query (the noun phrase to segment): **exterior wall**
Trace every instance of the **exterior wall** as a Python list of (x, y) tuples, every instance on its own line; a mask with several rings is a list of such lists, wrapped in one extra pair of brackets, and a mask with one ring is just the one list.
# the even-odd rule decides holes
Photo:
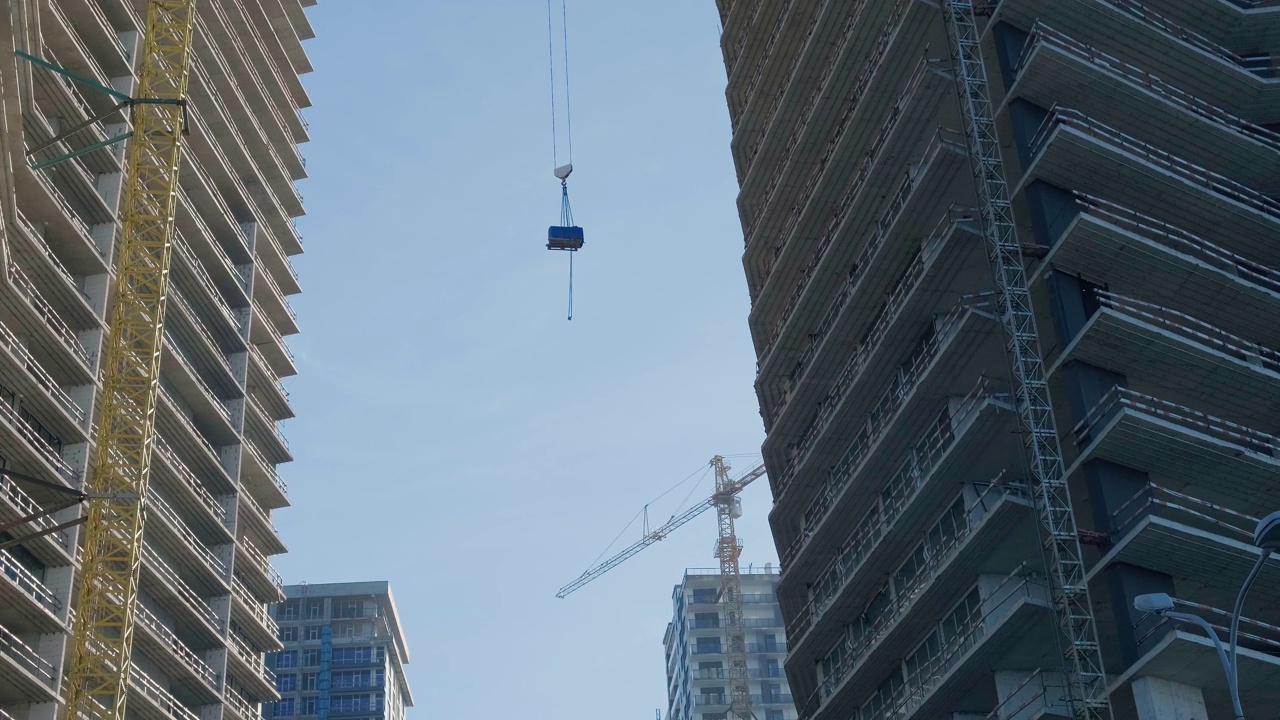
[[(669, 704), (666, 716), (669, 720), (719, 720), (725, 717), (731, 693), (724, 671), (727, 661), (719, 598), (720, 576), (718, 570), (689, 569), (673, 593), (674, 616), (664, 639), (667, 667)], [(787, 649), (774, 593), (778, 572), (766, 565), (761, 569), (747, 569), (742, 576), (743, 607), (753, 711), (759, 720), (792, 720), (796, 717), (788, 684), (782, 670), (782, 662)]]
[(382, 582), (363, 582), (287, 586), (285, 602), (272, 606), (272, 612), (278, 623), (284, 648), (267, 660), (274, 668), (281, 699), (265, 707), (265, 715), (278, 718), (309, 717), (360, 720), (404, 720), (413, 700), (403, 668), (410, 659), (388, 583)]
[[(992, 270), (941, 9), (923, 0), (720, 0), (722, 37), (744, 244), (766, 461), (775, 502), (770, 520), (783, 568), (776, 591), (789, 638), (786, 672), (802, 718), (1069, 716), (1059, 625), (1038, 509), (1042, 496), (1030, 473)], [(1217, 625), (1227, 624), (1235, 594), (1258, 552), (1248, 544), (1257, 519), (1280, 506), (1280, 323), (1280, 138), (1279, 9), (1243, 0), (1001, 0), (975, 3), (999, 143), (1070, 493), (1096, 624), (1115, 717), (1146, 717), (1183, 702), (1199, 716), (1228, 715), (1226, 684), (1211, 645), (1193, 640), (1201, 631), (1132, 611), (1135, 595), (1163, 591)], [(1259, 714), (1279, 701), (1280, 666), (1276, 606), (1280, 558), (1272, 557), (1245, 609), (1251, 655), (1240, 667), (1246, 713)], [(1170, 667), (1210, 667), (1191, 684)]]
[[(266, 604), (283, 598), (281, 583), (267, 557), (287, 551), (271, 523), (272, 513), (290, 503), (275, 466), (293, 459), (278, 423), (294, 414), (279, 378), (296, 373), (282, 337), (299, 331), (286, 297), (300, 290), (288, 258), (303, 251), (292, 220), (304, 212), (293, 182), (306, 174), (297, 146), (308, 138), (299, 110), (311, 104), (298, 78), (310, 69), (301, 42), (312, 35), (303, 7), (314, 0), (200, 0), (188, 102), (190, 134), (184, 143), (148, 512), (128, 704), (129, 716), (158, 720), (256, 720), (259, 705), (278, 696), (263, 653), (281, 647)], [(144, 3), (127, 0), (15, 0), (0, 5), (0, 413), (0, 467), (51, 483), (83, 488), (92, 450), (100, 368), (115, 258), (126, 143), (105, 146), (43, 170), (31, 166), (128, 132), (130, 119), (107, 93), (14, 56), (23, 51), (127, 95), (136, 89)], [(70, 611), (83, 531), (75, 526), (0, 553), (0, 719), (50, 720), (62, 715), (59, 687), (68, 662)], [(64, 500), (41, 487), (0, 477), (0, 524)], [(12, 531), (19, 536), (72, 519), (81, 511), (73, 507)], [(106, 118), (37, 151), (59, 135), (104, 112)]]

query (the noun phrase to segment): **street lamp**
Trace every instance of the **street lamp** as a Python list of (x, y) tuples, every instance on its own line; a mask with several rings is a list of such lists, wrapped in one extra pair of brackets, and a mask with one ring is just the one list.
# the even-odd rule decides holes
[(1196, 615), (1174, 611), (1174, 599), (1166, 593), (1155, 593), (1136, 596), (1133, 601), (1134, 608), (1140, 612), (1156, 614), (1201, 626), (1214, 643), (1225, 671), (1236, 720), (1244, 720), (1238, 688), (1238, 629), (1246, 596), (1273, 551), (1280, 550), (1280, 511), (1275, 511), (1259, 521), (1253, 536), (1253, 544), (1261, 550), (1258, 558), (1245, 580), (1238, 593), (1230, 623), (1229, 638), (1230, 651), (1225, 650), (1217, 632), (1207, 621)]

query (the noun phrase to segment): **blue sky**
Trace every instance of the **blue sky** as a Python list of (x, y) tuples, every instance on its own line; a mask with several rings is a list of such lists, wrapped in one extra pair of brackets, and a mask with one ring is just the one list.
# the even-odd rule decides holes
[[(291, 339), (302, 375), (288, 381), (298, 416), (284, 425), (298, 461), (282, 468), (294, 506), (276, 515), (291, 554), (275, 559), (288, 583), (389, 579), (409, 638), (417, 718), (516, 715), (574, 720), (651, 717), (665, 702), (662, 636), (671, 611), (670, 592), (685, 566), (710, 567), (715, 525), (710, 513), (564, 601), (553, 593), (587, 566), (641, 506), (718, 454), (756, 453), (763, 435), (752, 385), (755, 364), (745, 320), (750, 306), (740, 260), (742, 249), (715, 0), (652, 0), (642, 3), (569, 0), (575, 167), (570, 196), (588, 245), (576, 258), (576, 317), (565, 322), (567, 256), (544, 249), (546, 227), (559, 218), (559, 189), (551, 170), (545, 3), (490, 0), (324, 0), (309, 12), (318, 37), (307, 45), (316, 71), (305, 79), (316, 106), (307, 112), (313, 140), (303, 148), (312, 177), (300, 185), (310, 214), (300, 222), (308, 253), (296, 259), (305, 293), (295, 298), (304, 333)], [(768, 489), (763, 480), (744, 492), (744, 561), (776, 560), (767, 527)], [(652, 508), (655, 522), (675, 511), (682, 491)], [(619, 543), (640, 537), (635, 527)]]

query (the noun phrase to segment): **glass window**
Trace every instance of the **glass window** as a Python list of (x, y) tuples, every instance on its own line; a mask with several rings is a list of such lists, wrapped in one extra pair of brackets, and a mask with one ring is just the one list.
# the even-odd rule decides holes
[(301, 699), (299, 714), (305, 716), (314, 716), (318, 714), (318, 699), (315, 697), (305, 697)]
[(692, 602), (699, 604), (713, 604), (717, 602), (718, 590), (714, 588), (695, 588), (693, 591), (693, 597)]
[(302, 690), (307, 691), (313, 691), (317, 689), (317, 673), (303, 673), (301, 680)]
[(292, 716), (296, 714), (296, 706), (294, 698), (284, 698), (274, 703), (273, 711), (273, 715), (278, 716)]
[(323, 614), (323, 600), (310, 600), (307, 604), (307, 619), (321, 619)]
[(291, 626), (287, 627), (281, 627), (279, 635), (281, 641), (286, 643), (298, 641), (298, 630), (296, 626)]
[(278, 606), (277, 611), (277, 618), (281, 620), (295, 620), (298, 616), (299, 606), (297, 602), (287, 602)]
[(276, 657), (276, 668), (289, 668), (296, 667), (298, 663), (298, 652), (290, 650), (279, 652)]
[(319, 665), (320, 655), (318, 649), (309, 649), (303, 651), (302, 658), (302, 664), (305, 666), (310, 667)]
[(297, 690), (298, 684), (298, 675), (290, 673), (277, 675), (276, 680), (277, 689), (281, 692), (292, 692)]
[(318, 625), (309, 625), (304, 628), (305, 641), (313, 641), (320, 640), (322, 633), (322, 626)]

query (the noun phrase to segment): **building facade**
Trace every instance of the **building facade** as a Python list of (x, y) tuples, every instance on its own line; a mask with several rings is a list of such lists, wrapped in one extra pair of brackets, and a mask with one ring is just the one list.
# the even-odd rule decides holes
[(283, 648), (270, 659), (281, 698), (264, 708), (266, 717), (359, 720), (404, 720), (413, 701), (404, 668), (409, 661), (409, 652), (388, 582), (381, 581), (286, 586), (286, 600), (271, 608), (279, 625)]
[[(725, 720), (732, 698), (728, 674), (727, 642), (723, 628), (723, 608), (719, 599), (721, 578), (719, 569), (689, 569), (673, 591), (674, 614), (664, 636), (668, 697), (667, 720)], [(753, 712), (758, 720), (795, 720), (796, 713), (782, 664), (787, 651), (782, 622), (774, 591), (779, 577), (777, 569), (767, 565), (762, 569), (745, 569), (741, 575), (747, 658)]]
[[(1236, 593), (1260, 552), (1250, 542), (1256, 521), (1280, 504), (1280, 126), (1280, 6), (1248, 0), (942, 0), (719, 0), (727, 88), (758, 372), (756, 386), (767, 437), (763, 449), (775, 500), (770, 519), (783, 568), (777, 591), (790, 648), (785, 667), (802, 718), (1083, 717), (1154, 718), (1232, 717), (1226, 681), (1211, 643), (1199, 629), (1133, 611), (1134, 596), (1161, 591), (1220, 628), (1228, 625)], [(1245, 608), (1239, 674), (1246, 714), (1265, 715), (1280, 703), (1280, 557), (1270, 557)]]
[[(306, 175), (298, 144), (308, 140), (300, 109), (311, 105), (299, 76), (311, 70), (302, 42), (313, 35), (303, 8), (315, 0), (199, 0), (188, 102), (189, 134), (184, 141), (141, 578), (127, 703), (130, 716), (147, 720), (256, 720), (261, 703), (277, 698), (276, 683), (263, 654), (281, 647), (267, 604), (284, 598), (281, 581), (267, 558), (287, 550), (272, 525), (272, 512), (289, 504), (276, 466), (292, 459), (278, 422), (293, 415), (280, 378), (296, 372), (283, 338), (299, 330), (286, 296), (300, 292), (289, 258), (303, 251), (293, 218), (304, 213), (294, 182)], [(129, 112), (94, 84), (128, 95), (137, 87), (145, 3), (132, 0), (13, 0), (0, 6), (0, 131), (3, 153), (0, 180), (0, 463), (7, 470), (76, 489), (83, 487), (94, 440), (101, 360), (116, 256), (125, 144), (105, 142), (129, 131)], [(0, 720), (52, 720), (59, 717), (82, 529), (69, 527), (0, 552)], [(10, 523), (66, 500), (46, 487), (0, 476), (0, 524)], [(83, 512), (73, 506), (0, 535), (0, 542), (57, 526)], [(19, 52), (67, 70), (76, 78), (14, 55)], [(44, 163), (86, 148), (90, 151), (38, 169)]]

